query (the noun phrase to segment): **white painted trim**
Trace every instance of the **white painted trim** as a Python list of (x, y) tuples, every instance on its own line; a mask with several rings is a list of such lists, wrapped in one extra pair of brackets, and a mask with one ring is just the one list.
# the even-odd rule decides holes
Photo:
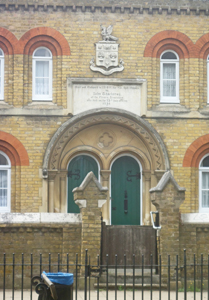
[(68, 223), (80, 223), (82, 222), (81, 218), (81, 214), (65, 213), (0, 213), (0, 224), (11, 223), (18, 223), (23, 224), (21, 223), (27, 224), (36, 223), (34, 224), (41, 223), (61, 223), (59, 224)]
[[(52, 59), (53, 59), (51, 51), (48, 48), (44, 47), (37, 47), (33, 53), (32, 62), (32, 100), (39, 101), (52, 101), (52, 82), (53, 72)], [(36, 95), (35, 92), (35, 85), (36, 63), (38, 61), (48, 61), (49, 63), (49, 94), (47, 95)], [(44, 48), (48, 50), (50, 52), (51, 56), (52, 57), (35, 57), (34, 54), (39, 48)]]
[[(160, 103), (180, 103), (179, 96), (179, 58), (178, 54), (174, 51), (170, 50), (166, 50), (161, 54), (160, 61)], [(164, 97), (163, 94), (163, 65), (166, 64), (170, 64), (168, 63), (172, 63), (176, 65), (176, 97)], [(172, 59), (161, 59), (162, 55), (167, 52), (171, 52), (174, 53), (177, 57), (177, 59), (176, 60)]]
[[(141, 177), (140, 182), (140, 214), (140, 225), (143, 225), (143, 221), (142, 216), (143, 207), (142, 194), (143, 196), (142, 190), (143, 186), (142, 181), (142, 171), (143, 171), (141, 163), (134, 155), (127, 153), (122, 153), (124, 154), (120, 154), (114, 158), (110, 165), (110, 171), (112, 168), (113, 163), (118, 159), (118, 158), (126, 156), (133, 157), (131, 158), (135, 159), (138, 164), (140, 168)], [(109, 220), (109, 224), (112, 225), (111, 220), (111, 174), (110, 172), (109, 183), (109, 195), (110, 199), (109, 208), (109, 214), (110, 218)]]
[[(81, 152), (81, 153), (74, 155), (71, 159), (67, 165), (67, 172), (68, 170), (69, 165), (74, 158), (80, 156), (84, 155), (88, 156), (92, 158), (96, 161), (98, 168), (98, 180), (100, 183), (100, 165), (98, 161), (94, 156), (90, 154), (84, 153)], [(66, 209), (66, 214), (68, 211), (68, 178), (67, 176), (66, 185), (66, 191), (67, 189), (66, 198), (66, 204), (67, 202)]]
[(11, 163), (9, 158), (4, 152), (0, 151), (0, 155), (1, 153), (7, 160), (9, 164), (9, 165), (2, 166), (1, 164), (0, 169), (1, 170), (6, 170), (7, 172), (7, 188), (8, 186), (7, 190), (8, 194), (7, 195), (7, 206), (3, 207), (0, 207), (0, 213), (6, 212), (10, 212), (11, 210)]
[(204, 155), (199, 164), (199, 212), (202, 213), (209, 213), (209, 207), (207, 208), (203, 208), (202, 205), (202, 173), (207, 172), (209, 172), (209, 166), (208, 168), (206, 167), (200, 167), (200, 166), (202, 162), (205, 158), (205, 157), (209, 156), (209, 152), (208, 154)]

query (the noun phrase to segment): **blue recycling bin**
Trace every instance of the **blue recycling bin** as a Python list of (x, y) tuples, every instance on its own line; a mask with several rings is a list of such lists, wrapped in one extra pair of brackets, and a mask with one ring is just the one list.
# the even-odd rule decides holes
[(52, 283), (66, 285), (72, 285), (73, 283), (73, 274), (71, 273), (65, 273), (61, 272), (53, 273), (47, 273), (44, 271), (43, 270), (43, 274), (45, 274)]
[[(73, 300), (73, 274), (69, 273), (58, 272), (56, 273), (47, 273), (43, 271), (42, 275), (43, 274), (53, 283), (55, 287), (58, 300)], [(38, 300), (55, 300), (51, 292), (51, 289), (48, 289), (47, 294), (44, 295), (46, 296)]]

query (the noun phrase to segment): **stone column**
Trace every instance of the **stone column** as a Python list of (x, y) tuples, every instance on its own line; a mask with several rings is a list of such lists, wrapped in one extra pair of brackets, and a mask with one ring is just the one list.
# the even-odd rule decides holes
[(88, 253), (91, 258), (91, 264), (97, 264), (97, 255), (100, 254), (101, 238), (101, 209), (105, 202), (106, 202), (108, 190), (106, 187), (102, 187), (92, 172), (87, 174), (87, 175), (81, 185), (73, 190), (75, 203), (79, 206), (82, 218), (81, 241), (81, 264), (85, 264), (85, 250), (88, 249)]
[(66, 202), (67, 196), (66, 190), (67, 188), (67, 170), (61, 170), (60, 173), (60, 212), (62, 213), (66, 213), (67, 209), (67, 200)]
[[(103, 220), (107, 225), (110, 224), (110, 214), (109, 216), (110, 208), (109, 210), (110, 204), (110, 195), (111, 194), (107, 193), (107, 200), (106, 202), (102, 208), (102, 212)], [(109, 186), (110, 180), (111, 170), (100, 170), (102, 186), (107, 187), (109, 190)]]
[(57, 174), (57, 171), (49, 171), (48, 174), (49, 189), (48, 196), (49, 196), (48, 201), (49, 205), (48, 203), (49, 212), (54, 212), (54, 181)]
[(143, 171), (143, 175), (145, 182), (145, 201), (143, 201), (143, 217), (144, 215), (143, 224), (146, 225), (150, 225), (150, 218), (151, 204), (149, 191), (151, 186), (151, 172), (149, 171)]
[[(161, 255), (162, 259), (162, 264), (168, 264), (168, 255), (170, 255), (170, 260), (171, 264), (175, 264), (176, 260), (176, 255), (179, 254), (180, 247), (179, 242), (179, 233), (180, 217), (179, 208), (181, 204), (185, 198), (185, 188), (181, 188), (177, 183), (173, 177), (170, 171), (167, 171), (162, 177), (156, 187), (150, 190), (152, 203), (154, 204), (159, 212), (160, 224), (161, 228), (160, 233), (160, 240), (159, 251)], [(173, 276), (175, 276), (175, 271), (172, 267), (171, 274)], [(167, 269), (163, 268), (163, 272), (167, 272)]]

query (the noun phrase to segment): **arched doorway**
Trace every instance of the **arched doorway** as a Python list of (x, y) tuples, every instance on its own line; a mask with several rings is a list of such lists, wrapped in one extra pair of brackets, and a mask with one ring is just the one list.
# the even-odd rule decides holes
[(141, 172), (140, 167), (137, 161), (133, 157), (127, 156), (123, 156), (116, 159), (113, 163), (111, 173), (111, 225), (141, 225), (141, 200), (140, 202), (141, 194), (141, 183), (140, 185), (141, 177)]
[(98, 180), (98, 165), (96, 161), (91, 156), (85, 155), (80, 155), (75, 157), (69, 162), (68, 168), (68, 213), (80, 213), (79, 207), (75, 204), (72, 191), (75, 187), (79, 187), (82, 182), (86, 176), (91, 170), (97, 178)]
[[(44, 175), (43, 187), (46, 191), (43, 195), (43, 203), (47, 203), (49, 212), (64, 212), (68, 211), (68, 196), (67, 191), (68, 181), (67, 172), (70, 158), (74, 158), (81, 154), (92, 157), (97, 163), (101, 177), (101, 183), (103, 187), (107, 187), (111, 191), (110, 179), (112, 166), (114, 159), (122, 156), (131, 156), (140, 166), (140, 173), (143, 168), (143, 174), (142, 178), (136, 180), (141, 182), (142, 191), (140, 191), (141, 196), (140, 219), (136, 222), (141, 225), (150, 225), (150, 212), (152, 208), (149, 191), (151, 188), (157, 184), (159, 174), (163, 174), (169, 168), (169, 162), (167, 152), (162, 140), (156, 131), (148, 122), (141, 118), (137, 118), (133, 115), (124, 111), (120, 111), (112, 109), (107, 111), (102, 109), (98, 111), (90, 111), (73, 117), (64, 123), (57, 131), (51, 140), (46, 150), (43, 166), (43, 177)], [(111, 224), (111, 200), (109, 196), (102, 208), (102, 216), (106, 224)], [(68, 188), (72, 191), (75, 186), (79, 186), (83, 178), (74, 185)], [(73, 174), (78, 172), (72, 171)], [(88, 171), (92, 171), (91, 167)], [(123, 199), (125, 192), (123, 191)], [(126, 172), (130, 171), (129, 168)]]

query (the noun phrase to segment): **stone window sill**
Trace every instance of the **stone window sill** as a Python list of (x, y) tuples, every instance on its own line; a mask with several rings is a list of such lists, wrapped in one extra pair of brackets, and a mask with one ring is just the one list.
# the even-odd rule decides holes
[(183, 106), (180, 104), (159, 104), (159, 105), (150, 109), (150, 111), (159, 112), (168, 112), (185, 113), (189, 113), (190, 111), (189, 109), (184, 106)]
[(181, 217), (181, 219), (184, 224), (209, 224), (209, 213), (191, 213), (183, 214), (182, 212)]

